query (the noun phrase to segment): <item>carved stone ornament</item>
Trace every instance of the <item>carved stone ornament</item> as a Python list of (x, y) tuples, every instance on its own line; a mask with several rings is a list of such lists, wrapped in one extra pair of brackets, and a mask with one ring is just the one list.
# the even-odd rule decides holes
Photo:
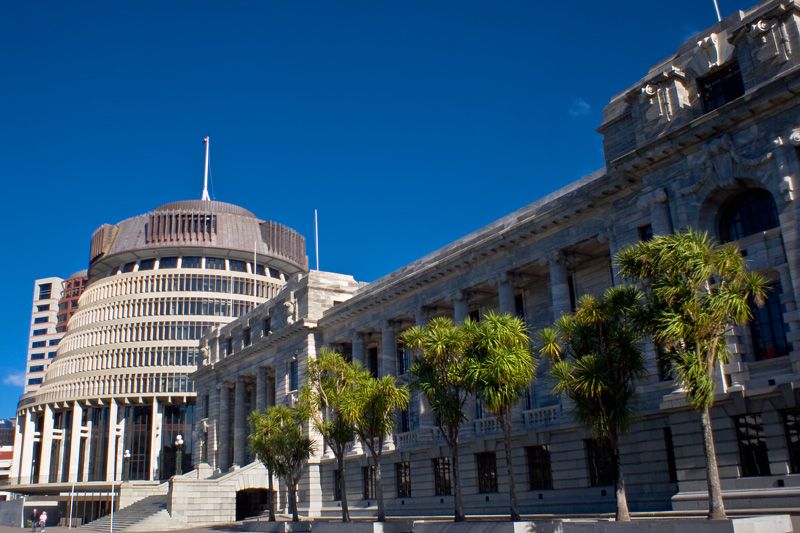
[(800, 128), (795, 128), (797, 129), (793, 129), (789, 136), (789, 140), (792, 145), (795, 146), (800, 146)]
[(720, 65), (720, 56), (719, 39), (717, 33), (711, 33), (711, 34), (697, 42), (698, 47), (702, 50), (706, 57), (709, 69), (710, 68)]
[(294, 298), (294, 294), (291, 294), (289, 299), (284, 302), (283, 306), (286, 313), (286, 324), (289, 325), (293, 324), (296, 321), (297, 305), (296, 299)]
[(777, 19), (759, 19), (752, 23), (747, 28), (747, 32), (755, 45), (752, 52), (753, 57), (758, 61), (766, 61), (773, 58), (780, 57), (783, 61), (787, 61), (791, 57), (792, 51), (790, 39), (784, 21)]

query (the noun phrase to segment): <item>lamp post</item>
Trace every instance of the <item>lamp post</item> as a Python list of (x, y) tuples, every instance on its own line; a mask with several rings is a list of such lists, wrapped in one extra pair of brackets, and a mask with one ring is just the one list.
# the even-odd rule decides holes
[(123, 482), (127, 483), (130, 479), (130, 465), (131, 453), (129, 449), (125, 449), (123, 456)]
[(176, 453), (176, 475), (182, 475), (182, 454), (184, 442), (182, 435), (178, 434), (175, 441)]

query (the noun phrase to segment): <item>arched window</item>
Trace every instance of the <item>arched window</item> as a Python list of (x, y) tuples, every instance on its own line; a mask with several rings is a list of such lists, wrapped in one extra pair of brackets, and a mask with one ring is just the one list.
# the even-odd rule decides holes
[(771, 194), (763, 189), (749, 189), (726, 202), (722, 207), (719, 226), (719, 234), (722, 242), (728, 242), (740, 239), (746, 236), (777, 227), (779, 223), (776, 204)]

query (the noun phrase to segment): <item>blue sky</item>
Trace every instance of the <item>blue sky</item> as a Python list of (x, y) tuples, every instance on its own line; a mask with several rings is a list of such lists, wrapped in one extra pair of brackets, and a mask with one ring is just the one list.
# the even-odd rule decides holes
[[(211, 135), (213, 196), (293, 227), (308, 237), (310, 262), (313, 266), (313, 208), (319, 209), (321, 269), (354, 274), (358, 280), (371, 281), (603, 165), (601, 138), (595, 131), (608, 98), (639, 80), (651, 65), (674, 52), (680, 43), (716, 21), (712, 0), (673, 0), (668, 6), (632, 0), (555, 2), (425, 1), (363, 1), (311, 2), (7, 2), (0, 12), (0, 174), (5, 200), (3, 214), (5, 301), (0, 313), (4, 341), (0, 347), (0, 417), (13, 416), (24, 369), (34, 279), (52, 275), (65, 276), (86, 266), (91, 232), (102, 223), (113, 223), (171, 201), (199, 197), (202, 187), (203, 135)], [(751, 2), (720, 0), (723, 16)]]

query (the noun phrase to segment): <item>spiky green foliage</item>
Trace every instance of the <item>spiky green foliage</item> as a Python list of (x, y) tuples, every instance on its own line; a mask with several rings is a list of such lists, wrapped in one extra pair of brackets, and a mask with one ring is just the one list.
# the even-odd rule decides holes
[(415, 326), (405, 331), (401, 337), (406, 346), (417, 351), (420, 355), (409, 368), (413, 378), (413, 385), (423, 393), (435, 414), (439, 430), (450, 447), (454, 489), (454, 516), (456, 522), (465, 520), (458, 463), (460, 426), (465, 419), (464, 406), (469, 396), (469, 384), (466, 378), (466, 363), (465, 352), (468, 345), (468, 337), (464, 329), (456, 324), (449, 318), (438, 317), (433, 319), (424, 327)]
[(554, 361), (550, 371), (556, 380), (554, 392), (569, 397), (574, 403), (574, 416), (583, 425), (591, 429), (597, 437), (610, 443), (615, 454), (617, 497), (617, 520), (630, 520), (624, 483), (619, 461), (619, 437), (630, 428), (634, 415), (635, 380), (645, 375), (644, 359), (640, 345), (646, 333), (644, 325), (645, 312), (642, 293), (634, 287), (621, 286), (608, 289), (601, 299), (588, 295), (582, 297), (575, 312), (570, 315), (562, 315), (551, 328), (544, 329), (539, 336), (540, 344), (539, 353)]
[(347, 422), (354, 425), (357, 435), (372, 457), (375, 470), (376, 494), (378, 513), (378, 521), (385, 521), (385, 512), (382, 487), (381, 459), (383, 450), (383, 443), (394, 427), (394, 415), (395, 411), (407, 408), (409, 400), (409, 392), (407, 387), (398, 385), (393, 376), (373, 377), (369, 371), (362, 370), (355, 365), (356, 380), (352, 394), (346, 394), (340, 407), (340, 413)]
[(760, 274), (749, 272), (739, 249), (733, 245), (718, 245), (704, 232), (686, 230), (639, 243), (621, 252), (617, 258), (622, 276), (639, 281), (645, 289), (652, 318), (653, 339), (668, 353), (677, 380), (686, 392), (691, 405), (700, 412), (708, 474), (709, 518), (722, 519), (726, 517), (717, 467), (710, 412), (714, 399), (713, 375), (718, 364), (727, 362), (730, 355), (724, 338), (734, 325), (745, 324), (751, 317), (750, 300), (761, 306), (766, 294), (766, 281)]
[(341, 415), (341, 407), (348, 396), (354, 393), (359, 375), (359, 366), (347, 362), (341, 354), (323, 347), (315, 360), (308, 360), (307, 381), (300, 394), (300, 405), (308, 405), (315, 428), (323, 438), (326, 444), (333, 452), (337, 462), (337, 474), (341, 491), (342, 522), (350, 522), (346, 486), (345, 463), (344, 458), (347, 446), (354, 441), (356, 435), (354, 424)]
[(298, 483), (307, 460), (314, 451), (313, 444), (303, 428), (308, 421), (308, 413), (303, 409), (284, 406), (273, 406), (261, 412), (255, 410), (249, 415), (248, 420), (251, 430), (248, 440), (251, 451), (264, 463), (267, 468), (285, 482), (288, 489), (290, 508), (294, 522), (299, 521), (296, 496)]
[(500, 314), (490, 310), (479, 323), (468, 319), (463, 325), (468, 337), (468, 345), (466, 353), (465, 376), (470, 389), (482, 400), (485, 409), (494, 415), (503, 431), (507, 471), (510, 483), (509, 493), (511, 520), (520, 519), (517, 502), (514, 471), (511, 462), (511, 410), (524, 394), (535, 374), (535, 361), (531, 352), (529, 339), (524, 322), (515, 316), (506, 313)]

